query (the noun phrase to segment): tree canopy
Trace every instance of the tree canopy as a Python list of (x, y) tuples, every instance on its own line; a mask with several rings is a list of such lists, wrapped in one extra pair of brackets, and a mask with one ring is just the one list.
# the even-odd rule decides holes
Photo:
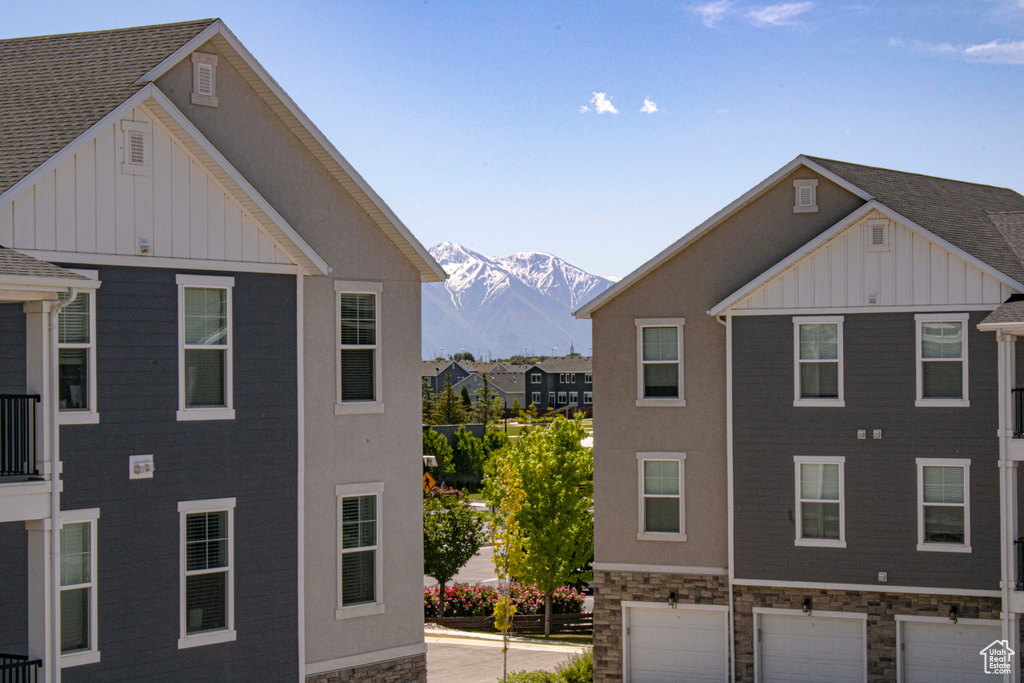
[(483, 521), (474, 515), (469, 505), (462, 498), (462, 494), (453, 490), (440, 490), (435, 488), (423, 499), (423, 543), (424, 573), (439, 582), (439, 617), (444, 615), (446, 585), (476, 553), (484, 542)]

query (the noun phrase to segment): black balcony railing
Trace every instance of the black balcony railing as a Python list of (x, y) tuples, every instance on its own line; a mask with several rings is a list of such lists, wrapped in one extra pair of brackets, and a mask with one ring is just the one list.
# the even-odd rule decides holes
[(1024, 388), (1016, 388), (1012, 389), (1013, 407), (1013, 438), (1024, 438)]
[(1024, 538), (1019, 538), (1014, 541), (1016, 561), (1016, 578), (1015, 589), (1019, 591), (1024, 591)]
[[(41, 400), (38, 395), (8, 395), (0, 395), (0, 477), (38, 475), (36, 435), (36, 404)], [(0, 683), (5, 683), (5, 679), (0, 678)]]
[(7, 654), (0, 653), (0, 683), (37, 683), (42, 663), (40, 659), (31, 660), (26, 656)]

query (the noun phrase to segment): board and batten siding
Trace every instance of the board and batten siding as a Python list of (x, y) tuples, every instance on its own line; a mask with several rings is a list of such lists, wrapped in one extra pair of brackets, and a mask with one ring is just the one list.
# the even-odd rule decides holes
[(153, 256), (250, 263), (287, 264), (292, 262), (267, 234), (257, 227), (259, 221), (240, 205), (192, 153), (140, 105), (125, 119), (149, 123), (151, 132), (151, 169), (149, 175), (135, 175), (122, 172), (123, 142), (120, 120), (107, 127), (78, 151), (5, 206), (0, 207), (0, 245), (17, 249), (136, 256), (140, 237), (150, 241)]
[[(1001, 304), (1014, 290), (941, 246), (877, 211), (873, 211), (820, 246), (759, 287), (732, 307), (736, 311), (749, 310), (860, 307), (869, 305), (869, 296), (876, 294), (878, 306), (924, 306), (970, 304)], [(868, 222), (877, 219), (888, 219), (887, 233), (888, 251), (870, 251), (868, 245)]]

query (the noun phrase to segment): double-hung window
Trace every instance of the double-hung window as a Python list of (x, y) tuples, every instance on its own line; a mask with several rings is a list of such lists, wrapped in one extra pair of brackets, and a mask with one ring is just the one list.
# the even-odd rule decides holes
[(639, 319), (635, 321), (637, 332), (637, 406), (685, 406), (683, 387), (683, 329), (684, 319)]
[(541, 392), (532, 392), (531, 397), (531, 404), (535, 405), (539, 405), (541, 401)]
[(233, 354), (232, 290), (234, 285), (234, 277), (186, 275), (178, 274), (177, 279), (179, 294), (179, 399), (178, 420), (234, 419), (232, 378)]
[(542, 379), (541, 377), (541, 373), (531, 373), (531, 382), (534, 383), (541, 383)]
[[(58, 317), (58, 376), (59, 420), (60, 424), (96, 424), (99, 420), (96, 404), (96, 325), (95, 304), (96, 290), (85, 290), (79, 289), (75, 300), (61, 311)], [(73, 271), (93, 280), (97, 280), (97, 270), (77, 270)], [(64, 302), (69, 295), (61, 292), (59, 299)]]
[(584, 391), (584, 405), (592, 405), (592, 392), (588, 391)]
[(382, 369), (380, 303), (383, 284), (370, 282), (349, 282), (335, 281), (338, 314), (337, 333), (338, 354), (337, 359), (337, 391), (336, 414), (372, 413), (383, 412), (381, 385)]
[(549, 392), (548, 397), (548, 404), (549, 406), (553, 406), (555, 405), (556, 397), (556, 393), (554, 392)]
[(794, 406), (844, 407), (843, 316), (825, 317), (794, 317)]
[(845, 458), (832, 456), (795, 456), (796, 520), (796, 546), (846, 547), (845, 536), (844, 473)]
[(592, 384), (592, 374), (590, 373), (586, 373), (585, 376), (585, 384)]
[(233, 537), (235, 498), (178, 502), (180, 520), (180, 612), (179, 649), (236, 640), (234, 617), (234, 552)]
[(569, 392), (568, 400), (569, 404), (576, 405), (578, 402), (578, 392)]
[(569, 373), (568, 378), (568, 382), (571, 383), (575, 383), (576, 381), (576, 374), (574, 373)]
[(638, 499), (639, 530), (637, 536), (638, 540), (671, 541), (685, 541), (684, 468), (686, 453), (637, 453), (639, 486)]
[(566, 383), (567, 379), (567, 375), (564, 373), (560, 373), (559, 376), (559, 383), (562, 384)]
[(559, 392), (558, 393), (558, 405), (562, 405), (566, 404), (566, 392), (562, 391), (561, 391)]
[(968, 314), (919, 314), (915, 316), (917, 336), (917, 407), (969, 407), (968, 384), (968, 354), (967, 342)]
[(99, 516), (99, 509), (63, 511), (60, 538), (61, 668), (94, 663), (101, 660), (98, 646), (97, 587), (97, 523)]
[(379, 483), (336, 485), (338, 513), (337, 602), (336, 619), (383, 613), (383, 564), (381, 548), (381, 519), (383, 484)]
[(916, 462), (918, 473), (918, 551), (971, 552), (970, 527), (970, 488), (969, 481), (970, 459), (936, 458), (918, 458)]

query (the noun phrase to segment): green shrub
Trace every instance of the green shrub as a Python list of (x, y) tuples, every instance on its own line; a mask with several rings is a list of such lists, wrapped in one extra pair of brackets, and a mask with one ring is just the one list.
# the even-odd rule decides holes
[(557, 666), (554, 672), (537, 671), (527, 672), (526, 671), (510, 673), (508, 677), (509, 683), (593, 683), (593, 651), (588, 649), (585, 653), (573, 656), (565, 662)]

